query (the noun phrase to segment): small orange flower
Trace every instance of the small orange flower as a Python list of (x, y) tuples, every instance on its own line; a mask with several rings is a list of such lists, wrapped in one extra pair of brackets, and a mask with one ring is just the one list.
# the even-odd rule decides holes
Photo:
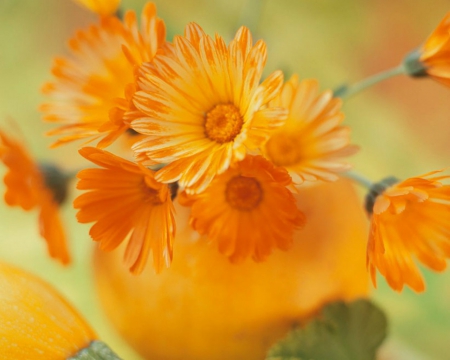
[(71, 358), (81, 350), (88, 347), (98, 337), (78, 312), (49, 284), (27, 272), (5, 263), (0, 263), (0, 324), (0, 337), (1, 359), (31, 359), (35, 360), (64, 359)]
[[(55, 168), (41, 167), (33, 161), (31, 157), (23, 146), (4, 132), (0, 130), (0, 159), (9, 169), (5, 176), (4, 181), (6, 186), (5, 201), (9, 206), (18, 206), (27, 211), (36, 208), (40, 209), (38, 218), (39, 222), (40, 235), (46, 240), (48, 249), (50, 256), (67, 265), (70, 261), (70, 256), (67, 247), (66, 235), (60, 218), (59, 209), (59, 204), (63, 201), (66, 181), (59, 173), (60, 178), (57, 184), (49, 184), (50, 179), (45, 176), (50, 175), (47, 171), (53, 171), (53, 176)], [(62, 189), (57, 187), (55, 185), (62, 186)]]
[(140, 165), (131, 162), (99, 149), (90, 147), (80, 149), (81, 156), (102, 167), (98, 169), (87, 169), (79, 172), (77, 188), (90, 191), (79, 196), (74, 202), (74, 207), (78, 209), (77, 218), (79, 222), (84, 223), (96, 222), (89, 231), (93, 240), (100, 242), (100, 248), (106, 251), (110, 251), (114, 249), (121, 243), (128, 240), (128, 244), (125, 252), (124, 259), (131, 272), (138, 274), (144, 269), (150, 249), (153, 253), (153, 265), (156, 271), (160, 272), (164, 266), (169, 268), (172, 257), (172, 249), (175, 232), (175, 224), (170, 190), (167, 185), (158, 183), (154, 178), (154, 172)]
[(346, 127), (341, 126), (344, 116), (340, 110), (342, 101), (338, 98), (333, 98), (331, 90), (319, 93), (317, 80), (306, 80), (299, 82), (297, 76), (293, 76), (284, 86), (279, 96), (271, 102), (272, 106), (284, 107), (289, 109), (289, 116), (284, 125), (275, 131), (264, 146), (264, 152), (266, 157), (277, 166), (282, 166), (289, 170), (295, 183), (301, 183), (306, 180), (310, 181), (321, 180), (334, 181), (338, 179), (336, 173), (347, 170), (351, 167), (341, 159), (356, 152), (357, 147), (350, 145), (350, 130)]
[(91, 26), (88, 30), (79, 31), (69, 43), (72, 58), (56, 58), (52, 73), (57, 79), (44, 85), (43, 92), (51, 97), (50, 101), (41, 106), (46, 121), (58, 123), (62, 125), (47, 134), (62, 136), (53, 146), (57, 146), (79, 139), (93, 140), (102, 138), (98, 146), (106, 147), (129, 128), (129, 120), (123, 116), (125, 111), (132, 110), (131, 97), (135, 90), (134, 84), (136, 67), (142, 63), (151, 61), (165, 41), (165, 25), (156, 15), (156, 6), (152, 3), (148, 3), (143, 10), (140, 31), (137, 23), (136, 14), (129, 10), (125, 15), (123, 23), (114, 16), (101, 18), (100, 24)]
[(375, 196), (367, 253), (367, 263), (374, 285), (376, 285), (376, 268), (385, 277), (388, 283), (394, 290), (401, 291), (405, 283), (417, 292), (424, 291), (424, 281), (413, 259), (415, 257), (426, 266), (436, 271), (443, 271), (446, 267), (446, 258), (450, 258), (450, 185), (445, 185), (440, 181), (450, 179), (450, 176), (438, 174), (442, 171), (435, 171), (417, 177), (411, 178), (393, 185), (391, 181), (387, 189), (380, 188), (372, 193), (372, 197), (368, 196), (368, 204), (373, 203), (371, 199)]
[(422, 47), (408, 55), (404, 63), (407, 73), (412, 76), (429, 76), (441, 83), (447, 86), (450, 86), (450, 74), (449, 70), (450, 64), (450, 11), (444, 18), (422, 46)]
[(93, 12), (94, 12), (102, 16), (113, 15), (118, 9), (121, 0), (73, 0), (77, 3)]
[(305, 221), (303, 213), (298, 210), (294, 196), (286, 187), (291, 184), (291, 178), (284, 168), (277, 168), (260, 156), (253, 156), (249, 155), (243, 160), (233, 165), (224, 173), (216, 177), (207, 189), (200, 194), (192, 195), (184, 193), (180, 194), (180, 202), (184, 205), (192, 205), (190, 223), (201, 234), (206, 234), (209, 240), (217, 243), (220, 252), (229, 258), (233, 262), (239, 262), (250, 256), (256, 261), (262, 261), (272, 252), (273, 248), (288, 250), (293, 242), (293, 233), (295, 229), (303, 225)]
[(269, 135), (271, 129), (282, 124), (286, 116), (286, 110), (267, 106), (269, 101), (276, 96), (282, 84), (282, 73), (278, 70), (260, 84), (260, 80), (266, 60), (266, 45), (261, 39), (254, 44), (249, 29), (241, 27), (228, 47), (218, 34), (213, 40), (197, 25), (192, 23), (186, 27), (185, 36), (175, 36), (171, 55), (157, 55), (152, 63), (143, 65), (138, 85), (140, 89), (134, 97), (134, 104), (144, 114), (131, 121), (132, 128), (148, 137), (133, 146), (139, 161), (145, 161), (149, 164), (156, 162), (168, 164), (156, 173), (156, 179), (166, 183), (178, 181), (189, 192), (199, 192), (205, 189), (216, 174), (224, 173), (232, 162), (242, 160), (248, 149), (258, 148)]

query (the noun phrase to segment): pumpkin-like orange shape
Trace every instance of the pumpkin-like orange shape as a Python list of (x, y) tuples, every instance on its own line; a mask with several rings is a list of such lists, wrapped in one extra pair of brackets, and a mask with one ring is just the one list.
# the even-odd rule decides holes
[(338, 299), (350, 299), (367, 295), (368, 285), (365, 263), (365, 253), (367, 233), (367, 220), (362, 208), (360, 200), (349, 182), (342, 180), (337, 182), (305, 187), (296, 195), (299, 208), (307, 215), (307, 225), (296, 233), (294, 246), (288, 251), (274, 251), (265, 262), (257, 263), (250, 260), (239, 264), (232, 264), (217, 251), (216, 244), (200, 239), (187, 225), (188, 209), (177, 207), (178, 232), (174, 247), (174, 259), (170, 268), (157, 275), (149, 265), (140, 276), (132, 276), (122, 264), (122, 251), (107, 253), (96, 250), (94, 258), (95, 276), (100, 299), (106, 314), (123, 337), (146, 359), (161, 360), (165, 359), (202, 360), (262, 360), (271, 345), (317, 310), (326, 302)]
[(75, 355), (81, 350), (89, 346), (91, 342), (97, 338), (96, 334), (81, 316), (51, 285), (31, 274), (13, 266), (0, 262), (0, 360), (22, 360), (26, 359), (35, 360), (67, 359)]

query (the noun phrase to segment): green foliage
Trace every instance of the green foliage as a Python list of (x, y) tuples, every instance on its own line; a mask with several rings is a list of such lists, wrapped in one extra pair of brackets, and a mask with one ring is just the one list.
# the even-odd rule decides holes
[(350, 303), (338, 302), (330, 303), (323, 308), (321, 314), (304, 327), (294, 330), (270, 350), (266, 360), (374, 360), (377, 349), (386, 337), (387, 327), (387, 319), (383, 312), (368, 300), (362, 299)]

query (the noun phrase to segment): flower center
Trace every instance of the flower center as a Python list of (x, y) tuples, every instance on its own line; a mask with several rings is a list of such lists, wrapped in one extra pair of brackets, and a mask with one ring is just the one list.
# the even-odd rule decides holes
[(240, 132), (243, 124), (243, 120), (238, 108), (232, 104), (219, 104), (206, 113), (205, 120), (205, 133), (208, 138), (221, 144), (227, 142), (232, 141)]
[(284, 132), (280, 132), (275, 134), (270, 138), (266, 144), (266, 150), (268, 156), (275, 165), (280, 166), (290, 166), (299, 163), (303, 157), (301, 150), (301, 146), (299, 146), (298, 138), (293, 134), (289, 134)]
[(143, 184), (142, 182), (141, 187), (141, 188), (143, 199), (144, 202), (149, 203), (153, 205), (159, 205), (163, 204), (163, 201), (161, 200), (160, 191), (152, 188), (147, 183), (144, 178)]
[(244, 211), (248, 211), (253, 209), (258, 206), (263, 197), (263, 193), (260, 184), (257, 180), (253, 178), (240, 176), (237, 176), (228, 181), (226, 188), (226, 199), (229, 204), (234, 208), (238, 210)]

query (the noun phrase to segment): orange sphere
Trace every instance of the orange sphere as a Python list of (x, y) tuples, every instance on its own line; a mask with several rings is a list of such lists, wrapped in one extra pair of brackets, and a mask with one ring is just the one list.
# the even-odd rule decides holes
[(97, 338), (95, 333), (80, 315), (52, 286), (33, 275), (10, 265), (0, 263), (0, 360), (16, 360), (30, 359), (35, 360), (66, 359), (76, 354), (81, 350), (89, 346), (91, 342)]
[(188, 209), (177, 207), (178, 233), (174, 246), (174, 259), (171, 267), (156, 276), (150, 264), (140, 276), (132, 276), (122, 264), (122, 251), (107, 253), (96, 250), (94, 257), (95, 276), (100, 299), (106, 314), (123, 337), (145, 358), (159, 360), (191, 359), (200, 360), (262, 360), (272, 344), (288, 333), (291, 328), (316, 311), (326, 302), (338, 299), (350, 299), (367, 295), (368, 279), (365, 264), (365, 254), (367, 231), (367, 221), (360, 200), (349, 182), (341, 180), (337, 182), (305, 187), (296, 195), (299, 208), (307, 215), (307, 225), (295, 234), (294, 246), (287, 252), (276, 250), (265, 262), (256, 263), (251, 260), (234, 265), (218, 252), (216, 244), (203, 241), (187, 226)]

